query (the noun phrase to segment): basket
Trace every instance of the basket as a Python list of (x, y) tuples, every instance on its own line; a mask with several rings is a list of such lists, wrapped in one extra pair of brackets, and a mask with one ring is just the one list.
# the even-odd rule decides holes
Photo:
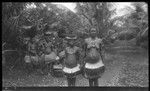
[(59, 78), (64, 77), (64, 75), (62, 69), (62, 65), (60, 64), (53, 64), (52, 67), (51, 75), (54, 77)]

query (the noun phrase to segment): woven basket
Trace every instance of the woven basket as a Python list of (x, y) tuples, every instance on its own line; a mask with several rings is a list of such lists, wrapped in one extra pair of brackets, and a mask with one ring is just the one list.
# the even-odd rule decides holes
[(63, 70), (62, 72), (62, 68), (61, 66), (60, 68), (61, 64), (54, 64), (52, 67), (51, 75), (54, 77), (59, 78), (64, 77)]

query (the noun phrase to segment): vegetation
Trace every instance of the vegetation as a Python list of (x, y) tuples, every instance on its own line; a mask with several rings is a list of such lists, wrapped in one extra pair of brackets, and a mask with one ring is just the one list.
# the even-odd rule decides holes
[[(22, 3), (14, 2), (16, 3), (8, 2), (5, 3), (2, 3), (2, 33), (3, 53), (5, 54), (9, 52), (7, 51), (17, 51), (21, 57), (22, 59), (29, 50), (28, 47), (29, 42), (34, 42), (33, 44), (37, 45), (38, 44), (44, 45), (44, 43), (48, 44), (48, 42), (52, 42), (51, 44), (54, 45), (58, 44), (56, 45), (62, 44), (62, 41), (60, 41), (60, 37), (62, 40), (65, 36), (66, 35), (74, 33), (72, 34), (82, 35), (79, 37), (83, 38), (84, 35), (89, 33), (88, 30), (92, 27), (96, 27), (98, 31), (100, 37), (105, 38), (107, 42), (106, 43), (108, 44), (113, 43), (116, 39), (125, 40), (130, 40), (136, 38), (137, 42), (137, 45), (139, 45), (143, 42), (148, 40), (148, 15), (147, 11), (144, 11), (143, 6), (148, 5), (145, 3), (137, 3), (133, 2), (133, 6), (136, 8), (132, 12), (127, 15), (126, 15), (113, 18), (111, 17), (116, 14), (115, 11), (116, 13), (115, 5), (114, 3), (93, 3), (77, 3), (76, 10), (77, 12), (75, 13), (66, 8), (62, 6), (64, 8), (60, 8), (56, 5), (49, 3)], [(57, 36), (52, 36), (47, 39), (49, 40), (45, 42), (46, 38), (45, 39), (45, 35), (48, 31), (54, 34), (57, 32), (58, 37), (54, 40), (52, 41), (52, 38)], [(123, 10), (130, 9), (129, 7)], [(119, 26), (118, 25), (122, 23), (123, 24)], [(117, 23), (117, 22), (121, 22), (121, 23)]]

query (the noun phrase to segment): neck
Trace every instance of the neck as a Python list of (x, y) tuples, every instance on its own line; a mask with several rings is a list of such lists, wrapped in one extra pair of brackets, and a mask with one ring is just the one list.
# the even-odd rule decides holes
[(74, 46), (73, 45), (69, 45), (69, 47), (73, 48)]
[(71, 45), (68, 47), (72, 48), (75, 46)]
[(92, 40), (93, 39), (97, 38), (95, 36), (91, 36)]

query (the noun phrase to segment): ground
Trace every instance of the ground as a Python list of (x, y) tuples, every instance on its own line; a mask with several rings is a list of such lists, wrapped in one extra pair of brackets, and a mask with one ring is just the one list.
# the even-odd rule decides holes
[[(99, 86), (133, 86), (148, 87), (149, 83), (148, 74), (148, 65), (149, 67), (148, 60), (148, 51), (144, 49), (135, 47), (134, 46), (130, 47), (130, 46), (122, 44), (122, 46), (114, 47), (110, 48), (106, 48), (105, 56), (105, 60), (104, 63), (106, 67), (106, 70), (102, 77), (99, 80)], [(25, 71), (21, 71), (17, 70), (16, 71), (8, 72), (7, 74), (3, 74), (3, 86), (7, 86), (5, 87), (12, 86), (24, 86), (22, 87), (31, 86), (67, 86), (67, 83), (65, 78), (55, 78), (50, 75), (52, 74), (44, 75), (36, 74), (36, 72), (29, 75), (26, 74)], [(88, 86), (88, 80), (84, 78), (83, 77), (82, 75), (78, 75), (77, 77), (76, 86)]]

